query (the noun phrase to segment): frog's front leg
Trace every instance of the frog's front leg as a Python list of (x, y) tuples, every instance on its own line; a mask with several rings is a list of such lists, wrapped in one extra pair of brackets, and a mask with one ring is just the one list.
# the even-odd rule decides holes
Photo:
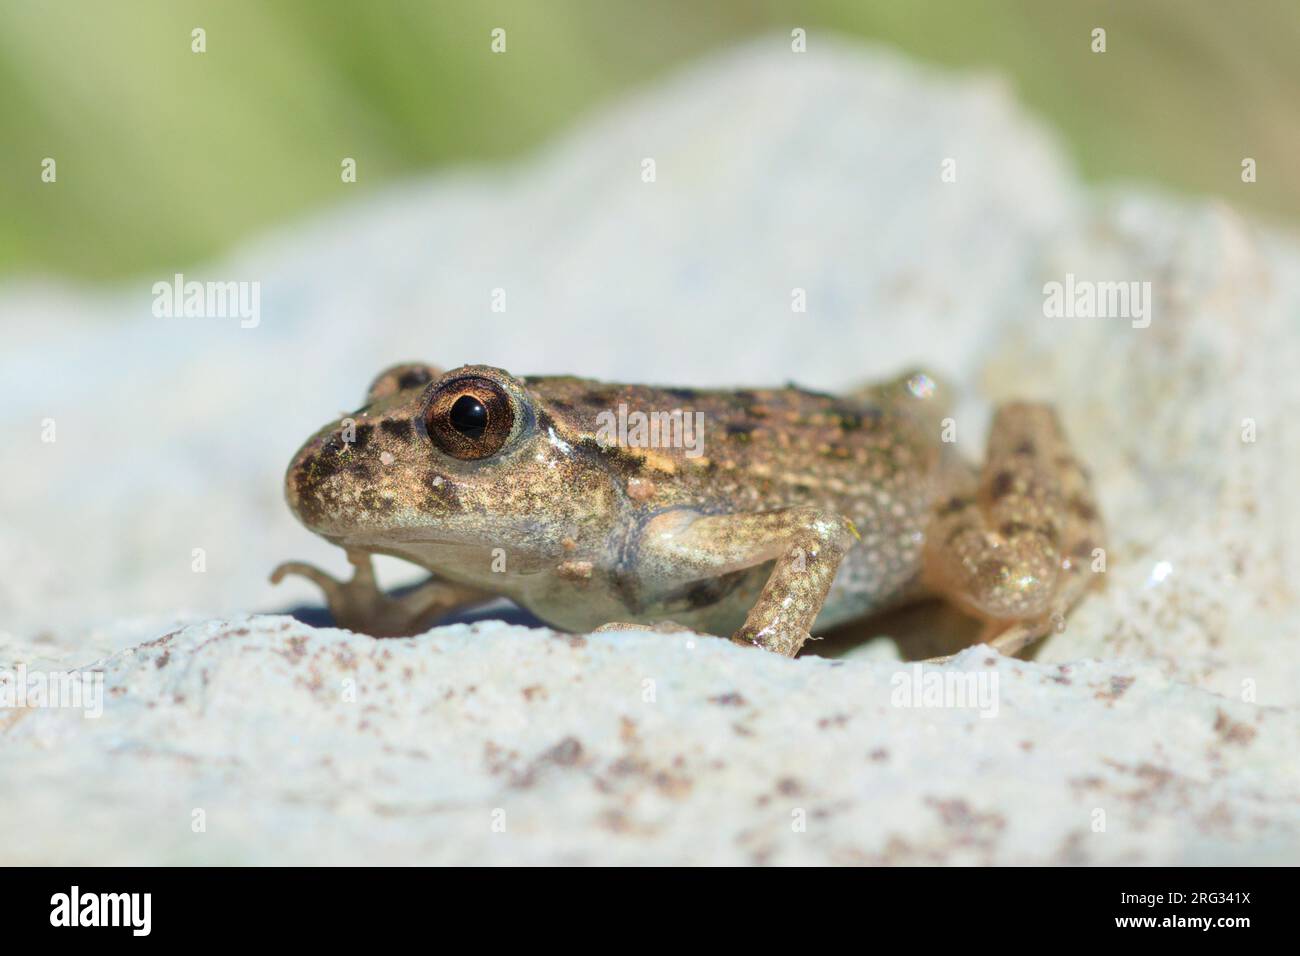
[(685, 573), (701, 580), (774, 561), (773, 569), (759, 597), (740, 628), (731, 636), (734, 642), (763, 648), (792, 658), (807, 640), (843, 557), (859, 536), (850, 521), (837, 513), (809, 506), (768, 512), (701, 516), (671, 511), (652, 520), (642, 535), (638, 559), (646, 573), (654, 575), (657, 568), (665, 577)]
[(930, 588), (986, 622), (981, 641), (1010, 656), (1064, 624), (1064, 616), (1098, 580), (1091, 571), (1096, 549), (1104, 547), (1104, 532), (1086, 470), (1074, 457), (1054, 412), (1047, 405), (1015, 403), (999, 408), (992, 425), (982, 475), (973, 495), (963, 488), (939, 506), (926, 534), (925, 579)]
[(345, 582), (314, 566), (303, 562), (284, 562), (272, 572), (271, 581), (275, 585), (292, 573), (307, 578), (322, 589), (331, 614), (337, 626), (378, 637), (403, 636), (419, 633), (444, 614), (493, 597), (489, 592), (441, 580), (436, 578), (399, 597), (389, 596), (378, 587), (369, 552), (348, 551), (347, 556), (354, 569), (352, 578)]

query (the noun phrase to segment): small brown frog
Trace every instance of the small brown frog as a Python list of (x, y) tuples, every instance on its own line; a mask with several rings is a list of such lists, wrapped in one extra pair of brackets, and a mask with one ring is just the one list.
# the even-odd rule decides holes
[[(792, 656), (819, 630), (925, 595), (939, 595), (986, 622), (984, 640), (1010, 655), (1049, 632), (1097, 579), (1089, 565), (1105, 542), (1087, 471), (1073, 455), (1052, 409), (1020, 402), (997, 410), (981, 471), (964, 462), (943, 437), (944, 391), (923, 371), (837, 397), (791, 387), (724, 391), (611, 384), (572, 377), (516, 377), (498, 368), (475, 364), (448, 371), (407, 363), (380, 374), (358, 413), (324, 427), (295, 455), (286, 475), (287, 503), (306, 527), (346, 550), (356, 574), (345, 583), (310, 565), (290, 561), (275, 570), (272, 581), (294, 572), (319, 583), (338, 625), (379, 636), (415, 634), (452, 609), (504, 595), (562, 630), (677, 624)], [(372, 554), (394, 555), (433, 571), (434, 579), (400, 598), (378, 590), (371, 565)]]

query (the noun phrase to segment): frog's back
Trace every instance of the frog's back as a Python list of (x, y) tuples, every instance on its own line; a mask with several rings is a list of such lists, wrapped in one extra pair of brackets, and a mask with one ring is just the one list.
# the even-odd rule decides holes
[[(529, 377), (525, 384), (551, 416), (539, 423), (589, 453), (603, 457), (615, 474), (654, 490), (634, 497), (651, 508), (691, 506), (705, 513), (770, 510), (807, 505), (833, 509), (854, 521), (866, 535), (877, 525), (893, 527), (887, 516), (922, 515), (934, 498), (930, 480), (942, 459), (941, 446), (925, 419), (906, 403), (891, 400), (887, 385), (842, 397), (791, 386), (770, 389), (712, 390), (623, 385), (569, 377)], [(657, 432), (649, 426), (659, 414)]]

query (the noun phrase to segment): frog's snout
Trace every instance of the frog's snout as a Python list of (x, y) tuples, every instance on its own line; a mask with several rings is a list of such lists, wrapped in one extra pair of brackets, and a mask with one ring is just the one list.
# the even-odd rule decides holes
[(327, 429), (310, 438), (295, 454), (285, 472), (284, 489), (286, 502), (296, 517), (311, 530), (320, 530), (324, 514), (325, 487), (333, 476), (337, 474), (336, 451), (344, 447), (340, 433)]
[(310, 530), (325, 537), (363, 539), (400, 527), (409, 527), (412, 516), (444, 516), (457, 510), (458, 504), (455, 483), (441, 474), (420, 440), (409, 408), (339, 420), (319, 431), (296, 452), (284, 475), (285, 500), (299, 521)]

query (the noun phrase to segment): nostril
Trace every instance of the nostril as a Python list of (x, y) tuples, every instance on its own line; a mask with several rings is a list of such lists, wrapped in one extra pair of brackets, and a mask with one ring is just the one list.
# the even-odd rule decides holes
[(353, 451), (360, 451), (364, 449), (368, 443), (374, 428), (372, 424), (367, 423), (356, 426), (353, 433), (351, 443)]

